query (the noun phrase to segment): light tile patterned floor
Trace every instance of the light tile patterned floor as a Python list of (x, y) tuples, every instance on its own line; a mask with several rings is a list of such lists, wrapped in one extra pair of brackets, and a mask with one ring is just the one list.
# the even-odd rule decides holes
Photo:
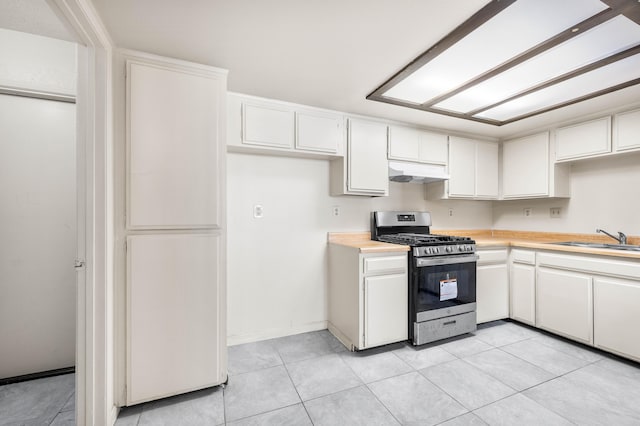
[[(292, 425), (391, 425), (408, 424), (457, 426), (468, 425), (640, 425), (640, 366), (518, 323), (506, 321), (484, 324), (473, 334), (416, 348), (403, 343), (350, 354), (327, 330), (236, 346), (229, 348), (229, 385), (225, 388), (218, 387), (123, 409), (117, 422), (117, 426), (174, 425), (198, 426), (203, 425)], [(73, 376), (61, 377), (0, 387), (0, 425), (73, 425), (72, 391)], [(61, 391), (52, 391), (54, 386), (60, 386)]]

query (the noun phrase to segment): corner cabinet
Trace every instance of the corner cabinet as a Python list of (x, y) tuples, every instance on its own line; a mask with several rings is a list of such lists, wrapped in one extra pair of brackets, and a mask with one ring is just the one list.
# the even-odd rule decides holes
[(551, 157), (549, 131), (533, 135), (503, 142), (502, 147), (502, 198), (507, 199), (517, 199), (551, 197), (568, 197), (570, 192), (570, 185), (569, 178), (570, 174), (569, 165), (563, 164), (556, 164)]
[(126, 64), (126, 158), (125, 185), (118, 190), (126, 193), (126, 222), (119, 235), (125, 240), (126, 274), (126, 406), (217, 385), (227, 381), (225, 238), (226, 234), (225, 180), (226, 71), (206, 66), (138, 52), (124, 51), (119, 54)]
[(381, 122), (349, 118), (347, 122), (347, 148), (346, 157), (334, 160), (331, 164), (331, 195), (354, 195), (387, 196), (389, 189), (389, 176), (387, 154), (387, 125)]
[(450, 136), (449, 143), (448, 171), (450, 176), (448, 181), (426, 184), (426, 198), (450, 198), (491, 200), (498, 199), (499, 191), (498, 169), (499, 165), (499, 147), (497, 143)]
[(408, 295), (407, 252), (363, 253), (357, 248), (333, 244), (329, 244), (329, 311), (328, 328), (341, 342), (351, 350), (365, 349), (391, 343), (408, 340)]
[(508, 266), (507, 262), (508, 258), (508, 252), (507, 248), (496, 248), (494, 249), (479, 249), (477, 253), (479, 257), (477, 263), (477, 275), (476, 279), (477, 283), (476, 293), (477, 313), (477, 322), (478, 324), (490, 321), (509, 318), (509, 293)]

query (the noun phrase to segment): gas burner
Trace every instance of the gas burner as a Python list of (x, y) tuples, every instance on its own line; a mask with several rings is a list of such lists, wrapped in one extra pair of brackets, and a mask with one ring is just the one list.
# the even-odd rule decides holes
[(475, 242), (468, 237), (451, 236), (432, 234), (400, 233), (392, 234), (381, 235), (377, 238), (379, 241), (413, 246), (413, 247), (424, 246), (429, 246), (444, 245), (454, 243), (465, 243), (472, 244)]

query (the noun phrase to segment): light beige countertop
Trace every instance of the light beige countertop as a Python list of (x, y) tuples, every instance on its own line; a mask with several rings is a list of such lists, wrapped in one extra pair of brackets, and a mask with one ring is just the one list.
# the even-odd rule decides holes
[[(578, 254), (601, 255), (635, 259), (640, 259), (640, 252), (610, 249), (556, 245), (552, 242), (560, 242), (573, 241), (603, 243), (609, 244), (615, 241), (603, 235), (595, 234), (560, 233), (496, 230), (445, 230), (431, 229), (432, 234), (467, 236), (474, 239), (478, 248), (495, 247), (515, 247), (539, 250), (548, 250)], [(370, 240), (370, 232), (352, 232), (348, 233), (328, 233), (328, 243), (343, 245), (360, 249), (360, 253), (405, 252), (410, 250), (409, 246), (386, 243)], [(640, 245), (640, 237), (628, 237), (629, 244)]]
[[(566, 242), (570, 241), (602, 243), (610, 244), (616, 241), (602, 235), (595, 234), (561, 233), (497, 230), (431, 230), (435, 234), (468, 236), (474, 239), (478, 248), (495, 247), (513, 247), (566, 252), (577, 254), (602, 255), (636, 259), (640, 259), (640, 252), (610, 249), (557, 245), (553, 242)], [(629, 244), (640, 245), (640, 237), (628, 237)]]
[(411, 247), (404, 245), (393, 244), (370, 240), (371, 236), (370, 232), (353, 232), (349, 233), (328, 233), (328, 242), (334, 244), (357, 248), (359, 249), (361, 253), (373, 253), (396, 252), (408, 252)]

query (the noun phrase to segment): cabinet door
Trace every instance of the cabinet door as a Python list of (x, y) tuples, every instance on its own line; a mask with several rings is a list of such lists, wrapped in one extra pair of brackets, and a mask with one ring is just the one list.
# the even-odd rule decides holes
[(536, 273), (535, 266), (517, 263), (513, 263), (511, 268), (510, 291), (510, 318), (535, 326), (535, 285)]
[(560, 128), (556, 130), (556, 160), (567, 160), (596, 155), (611, 152), (611, 117), (609, 116), (603, 118), (582, 123), (571, 126)]
[(364, 308), (364, 332), (365, 338), (364, 347), (372, 347), (405, 340), (408, 338), (408, 286), (406, 274), (396, 274), (368, 277), (364, 278), (364, 295), (365, 299)]
[(419, 161), (432, 164), (437, 164), (446, 165), (448, 160), (448, 137), (447, 135), (424, 131), (420, 132), (419, 157)]
[(477, 141), (456, 137), (449, 137), (449, 159), (448, 163), (450, 178), (448, 181), (448, 195), (451, 197), (474, 197), (475, 193), (475, 177), (476, 157), (475, 146)]
[(509, 295), (508, 272), (506, 264), (498, 264), (496, 265), (487, 265), (477, 266), (477, 287), (476, 291), (477, 303), (477, 324), (509, 317)]
[(593, 344), (592, 299), (592, 281), (591, 276), (579, 273), (543, 268), (539, 268), (537, 277), (536, 314), (536, 326), (588, 344)]
[(389, 148), (388, 159), (407, 161), (418, 161), (420, 156), (421, 133), (416, 129), (398, 126), (389, 126)]
[(594, 346), (640, 361), (640, 329), (638, 325), (640, 321), (640, 282), (636, 281), (602, 278), (594, 278)]
[(300, 111), (296, 113), (296, 139), (295, 143), (297, 149), (303, 150), (336, 154), (340, 151), (344, 135), (343, 130), (343, 117), (339, 115), (319, 112), (315, 111)]
[(545, 196), (549, 194), (549, 133), (545, 132), (523, 138), (504, 142), (503, 147), (502, 168), (503, 172), (502, 181), (504, 198), (512, 198), (538, 196)]
[(498, 199), (498, 145), (494, 143), (477, 141), (476, 146), (476, 164), (475, 168), (476, 172), (475, 193), (476, 197), (483, 198)]
[(255, 101), (244, 101), (242, 107), (242, 140), (243, 144), (292, 149), (294, 144), (294, 114), (293, 110), (285, 106), (265, 102)]
[(220, 237), (214, 234), (166, 234), (162, 235), (141, 235), (129, 236), (127, 240), (127, 403), (132, 404), (195, 390), (224, 382), (226, 371), (226, 350), (224, 312), (225, 297), (221, 287), (219, 267)]
[(621, 113), (614, 116), (614, 129), (613, 134), (615, 149), (617, 151), (623, 151), (635, 149), (640, 149), (640, 109), (632, 111)]
[(347, 186), (349, 191), (369, 193), (379, 195), (387, 195), (389, 186), (387, 152), (387, 126), (381, 123), (349, 119), (348, 152), (348, 177)]
[(225, 107), (226, 78), (213, 75), (196, 75), (188, 72), (129, 60), (127, 79), (127, 226), (131, 229), (163, 229), (174, 228), (219, 227), (221, 218), (221, 185), (218, 171), (221, 167), (221, 128), (223, 124), (216, 119)]

